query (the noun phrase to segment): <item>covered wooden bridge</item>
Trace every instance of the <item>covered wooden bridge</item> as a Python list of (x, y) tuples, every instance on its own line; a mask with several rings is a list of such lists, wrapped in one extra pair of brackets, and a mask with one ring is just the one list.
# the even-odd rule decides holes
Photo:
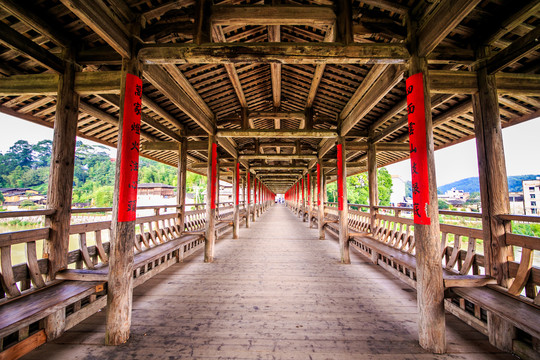
[[(0, 112), (55, 129), (47, 209), (18, 213), (0, 213), (0, 217), (44, 216), (45, 228), (0, 234), (2, 297), (0, 301), (0, 358), (16, 358), (49, 341), (28, 358), (102, 357), (110, 350), (100, 344), (119, 345), (108, 356), (144, 358), (161, 354), (180, 357), (359, 357), (432, 357), (432, 353), (461, 353), (470, 356), (510, 356), (499, 351), (513, 352), (524, 358), (537, 358), (540, 338), (540, 268), (533, 266), (534, 252), (540, 250), (540, 238), (512, 233), (512, 221), (538, 223), (539, 217), (510, 215), (501, 128), (539, 117), (540, 103), (540, 2), (519, 0), (271, 1), (107, 0), (0, 0)], [(476, 138), (483, 213), (448, 213), (455, 216), (481, 219), (482, 229), (439, 223), (434, 150)], [(76, 135), (118, 148), (114, 206), (110, 209), (70, 210)], [(153, 216), (137, 216), (136, 195), (139, 154), (178, 167), (178, 204), (172, 213), (157, 205)], [(377, 206), (377, 168), (411, 157), (415, 207), (408, 209)], [(208, 174), (207, 205), (185, 208), (186, 170)], [(367, 170), (370, 187), (369, 205), (348, 204), (345, 177)], [(71, 225), (71, 213), (112, 211), (112, 221)], [(218, 179), (233, 182), (234, 203), (216, 204)], [(337, 180), (339, 196), (337, 204), (325, 202), (326, 183)], [(12, 264), (11, 249), (25, 243), (26, 263)], [(272, 206), (275, 194), (286, 194), (287, 208)], [(192, 295), (184, 308), (174, 306), (184, 291)], [(183, 328), (177, 326), (189, 316), (181, 311), (194, 311), (196, 319)], [(166, 324), (168, 339), (160, 344), (158, 324)], [(69, 235), (79, 238), (79, 249), (69, 252)], [(44, 240), (43, 258), (38, 258), (37, 244)], [(204, 246), (204, 265), (195, 253)], [(321, 242), (327, 235), (339, 240)], [(201, 338), (194, 331), (207, 330)]]

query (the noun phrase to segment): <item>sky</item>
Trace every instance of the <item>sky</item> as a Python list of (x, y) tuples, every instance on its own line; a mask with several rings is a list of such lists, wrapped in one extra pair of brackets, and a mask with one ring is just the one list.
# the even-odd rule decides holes
[[(503, 134), (507, 172), (508, 175), (540, 174), (540, 117), (526, 122), (503, 129)], [(478, 172), (475, 139), (435, 151), (437, 185), (441, 186), (465, 178), (478, 176)], [(32, 144), (45, 139), (52, 139), (53, 130), (36, 124), (0, 113), (0, 126), (2, 133), (0, 144), (0, 152), (5, 153), (18, 139), (26, 140)], [(411, 179), (410, 166), (410, 161), (406, 160), (386, 167), (392, 175), (398, 175), (405, 181)], [(94, 145), (98, 144), (88, 140), (82, 139), (85, 143)], [(111, 148), (110, 154), (113, 158), (117, 152)]]

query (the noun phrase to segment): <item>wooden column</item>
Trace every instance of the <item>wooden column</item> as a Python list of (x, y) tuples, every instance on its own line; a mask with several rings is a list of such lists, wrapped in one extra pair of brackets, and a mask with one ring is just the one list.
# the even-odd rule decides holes
[(215, 228), (216, 218), (217, 172), (218, 162), (217, 155), (217, 145), (214, 135), (209, 135), (208, 148), (208, 159), (207, 180), (206, 213), (205, 240), (204, 262), (209, 263), (213, 262), (214, 256), (214, 249), (216, 233)]
[(250, 211), (251, 213), (251, 203), (250, 205), (251, 199), (251, 187), (250, 170), (249, 165), (246, 169), (246, 180), (247, 188), (246, 195), (247, 193), (246, 212), (246, 228), (250, 227), (251, 216)]
[(369, 199), (371, 222), (370, 229), (372, 234), (376, 233), (374, 229), (375, 229), (376, 217), (377, 212), (376, 205), (377, 207), (379, 202), (378, 195), (377, 166), (376, 153), (376, 149), (375, 144), (370, 141), (368, 147), (368, 172), (369, 194)]
[(344, 264), (350, 264), (349, 244), (348, 217), (347, 189), (346, 184), (346, 157), (345, 138), (339, 136), (337, 146), (337, 167), (338, 177), (337, 181), (338, 201), (339, 227), (339, 241), (341, 262)]
[(184, 232), (185, 212), (186, 183), (187, 175), (187, 140), (184, 136), (179, 144), (178, 155), (177, 184), (177, 202), (178, 206), (177, 211), (179, 215), (178, 216), (177, 222), (180, 232)]
[(302, 216), (303, 222), (306, 222), (306, 215), (305, 217), (306, 211), (306, 175), (303, 175), (301, 181), (302, 201)]
[(255, 222), (257, 214), (258, 209), (257, 198), (257, 179), (255, 175), (253, 178), (253, 208), (252, 221)]
[[(105, 343), (109, 345), (119, 345), (126, 342), (130, 335), (131, 315), (133, 288), (133, 266), (135, 231), (136, 189), (135, 194), (131, 193), (134, 184), (126, 177), (128, 172), (134, 171), (132, 166), (136, 165), (138, 171), (138, 156), (139, 148), (136, 129), (127, 124), (135, 109), (131, 107), (134, 102), (130, 98), (136, 90), (128, 86), (132, 75), (140, 76), (140, 63), (135, 59), (124, 59), (122, 65), (122, 80), (120, 102), (119, 128), (115, 182), (112, 219), (112, 235), (109, 258), (109, 269), (106, 319), (107, 317)], [(131, 155), (136, 156), (137, 164), (132, 164)], [(135, 179), (135, 190), (137, 184)]]
[(307, 186), (308, 192), (307, 196), (308, 214), (308, 222), (310, 229), (312, 225), (312, 221), (313, 201), (313, 179), (312, 174), (308, 171), (307, 178)]
[(428, 66), (426, 58), (421, 58), (416, 55), (416, 40), (413, 38), (409, 72), (409, 76), (419, 73), (423, 73), (424, 103), (425, 120), (429, 195), (429, 204), (427, 213), (432, 222), (428, 225), (415, 224), (414, 231), (416, 246), (417, 274), (417, 299), (419, 311), (418, 327), (419, 331), (419, 343), (424, 349), (436, 353), (444, 353), (446, 348), (445, 335), (444, 292), (442, 273), (442, 264), (440, 254), (440, 239), (438, 215), (438, 208), (437, 189), (435, 173), (434, 145), (433, 138)]
[(317, 165), (317, 193), (318, 215), (318, 220), (319, 240), (325, 240), (324, 221), (324, 171), (322, 158), (319, 158)]
[(234, 208), (233, 217), (233, 239), (238, 239), (239, 233), (240, 214), (239, 203), (240, 176), (240, 165), (237, 158), (235, 161), (233, 175), (233, 204)]
[[(47, 207), (55, 210), (55, 213), (47, 217), (45, 223), (51, 230), (49, 239), (44, 244), (43, 258), (49, 258), (49, 279), (54, 279), (57, 272), (67, 268), (67, 259), (69, 248), (69, 234), (71, 211), (73, 178), (74, 170), (76, 134), (78, 117), (79, 96), (74, 89), (74, 84), (76, 68), (73, 63), (67, 61), (64, 73), (59, 76), (56, 111), (50, 169), (49, 184), (47, 196)], [(65, 326), (65, 312), (61, 310), (46, 318), (45, 325), (45, 330), (48, 339), (55, 339), (63, 333)]]
[[(472, 96), (476, 138), (482, 213), (482, 224), (483, 228), (485, 269), (486, 273), (497, 279), (498, 284), (505, 287), (509, 287), (508, 256), (512, 255), (511, 247), (506, 245), (505, 235), (510, 229), (505, 228), (505, 224), (497, 220), (496, 216), (502, 214), (509, 214), (510, 208), (505, 159), (496, 83), (494, 75), (489, 75), (485, 67), (481, 67), (477, 71), (478, 92)], [(512, 352), (512, 341), (515, 335), (515, 329), (511, 324), (488, 312), (488, 333), (490, 341), (493, 345), (506, 351)], [(477, 52), (480, 59), (489, 57), (488, 50), (483, 48)]]

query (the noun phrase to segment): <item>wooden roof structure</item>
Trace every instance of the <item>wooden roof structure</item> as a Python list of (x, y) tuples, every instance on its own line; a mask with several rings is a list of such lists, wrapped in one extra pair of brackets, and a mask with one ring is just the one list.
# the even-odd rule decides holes
[[(405, 97), (405, 80), (409, 56), (407, 19), (418, 19), (419, 53), (428, 58), (429, 63), (435, 148), (443, 148), (474, 137), (471, 94), (477, 91), (475, 68), (483, 66), (496, 75), (502, 126), (509, 126), (540, 116), (540, 2), (517, 0), (376, 0), (355, 1), (305, 0), (259, 1), (218, 0), (210, 1), (174, 0), (0, 0), (0, 111), (52, 128), (55, 117), (58, 76), (63, 70), (67, 50), (75, 53), (68, 59), (77, 63), (76, 90), (81, 96), (77, 135), (113, 147), (117, 145), (121, 65), (123, 57), (137, 56), (143, 63), (142, 156), (177, 166), (178, 144), (184, 136), (188, 138), (188, 168), (198, 173), (207, 167), (207, 134), (216, 134), (220, 146), (219, 155), (226, 168), (234, 157), (257, 173), (287, 173), (311, 169), (321, 156), (330, 169), (335, 159), (335, 140), (338, 135), (347, 138), (348, 174), (365, 171), (368, 141), (376, 143), (378, 167), (408, 158), (407, 108)], [(273, 192), (285, 192), (288, 183), (261, 178)], [(482, 46), (486, 48), (487, 57), (480, 59), (474, 51)], [(130, 54), (130, 41), (136, 41), (137, 54)]]

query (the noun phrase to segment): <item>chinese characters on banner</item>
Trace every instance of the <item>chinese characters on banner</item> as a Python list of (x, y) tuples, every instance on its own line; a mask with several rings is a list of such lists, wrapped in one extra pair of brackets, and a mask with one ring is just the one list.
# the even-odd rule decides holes
[(407, 104), (408, 118), (408, 125), (410, 148), (411, 169), (412, 175), (412, 187), (414, 218), (414, 224), (420, 224), (427, 225), (431, 224), (431, 220), (428, 216), (427, 211), (427, 207), (429, 204), (429, 192), (426, 133), (423, 77), (423, 73), (418, 73), (409, 77), (406, 81)]
[(216, 179), (217, 177), (217, 145), (215, 142), (212, 144), (211, 165), (211, 197), (210, 201), (211, 209), (215, 209), (216, 207), (217, 185), (218, 180)]
[(343, 201), (343, 193), (344, 189), (343, 178), (343, 163), (342, 144), (337, 144), (337, 184), (338, 190), (338, 211), (342, 211), (344, 206)]
[(124, 100), (121, 151), (119, 185), (118, 218), (118, 222), (125, 222), (134, 221), (136, 217), (136, 208), (138, 177), (141, 112), (142, 88), (142, 80), (138, 77), (128, 73), (126, 76), (125, 95)]

